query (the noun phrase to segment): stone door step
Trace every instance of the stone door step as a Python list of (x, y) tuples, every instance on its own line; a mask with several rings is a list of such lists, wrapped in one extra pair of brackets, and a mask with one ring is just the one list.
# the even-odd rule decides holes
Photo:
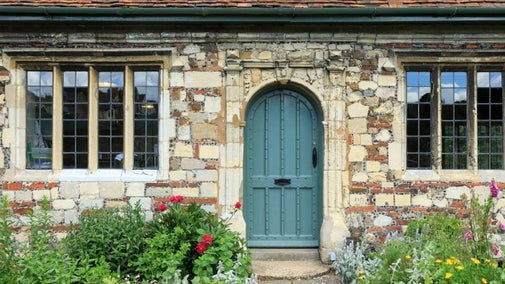
[(257, 276), (260, 281), (285, 280), (310, 280), (323, 275), (328, 275), (332, 272), (329, 265), (325, 265), (318, 261), (311, 260), (295, 261), (290, 261), (286, 260), (282, 261), (262, 260), (252, 260), (252, 270)]
[(307, 260), (314, 261), (319, 261), (320, 257), (318, 249), (306, 248), (269, 248), (250, 248), (251, 255), (253, 260), (263, 260), (286, 261), (303, 261)]

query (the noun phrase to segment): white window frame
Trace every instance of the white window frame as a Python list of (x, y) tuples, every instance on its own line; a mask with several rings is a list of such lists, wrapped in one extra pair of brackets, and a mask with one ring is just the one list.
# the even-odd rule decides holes
[[(169, 115), (170, 111), (169, 80), (170, 56), (172, 49), (65, 49), (4, 49), (3, 60), (7, 62), (11, 77), (11, 82), (5, 88), (6, 103), (10, 116), (7, 143), (11, 151), (9, 167), (4, 176), (5, 181), (29, 180), (34, 181), (114, 181), (145, 182), (168, 179), (169, 173), (169, 139), (174, 135), (165, 129), (173, 124)], [(98, 169), (98, 147), (94, 141), (97, 139), (97, 120), (90, 119), (89, 126), (88, 169), (62, 169), (62, 133), (57, 129), (62, 129), (62, 104), (57, 103), (53, 104), (53, 134), (52, 169), (26, 169), (26, 72), (34, 70), (39, 66), (52, 68), (53, 74), (53, 94), (55, 103), (61, 100), (62, 84), (62, 73), (60, 65), (76, 65), (85, 66), (90, 74), (90, 93), (99, 91), (91, 89), (97, 84), (92, 83), (98, 76), (95, 66), (110, 64), (124, 67), (125, 79), (132, 81), (135, 66), (159, 68), (160, 76), (160, 83), (158, 137), (158, 169), (133, 169), (133, 89), (125, 84), (125, 141), (124, 146), (125, 154), (124, 167), (120, 169)], [(95, 100), (89, 100), (89, 117), (98, 117), (97, 113), (98, 109)]]

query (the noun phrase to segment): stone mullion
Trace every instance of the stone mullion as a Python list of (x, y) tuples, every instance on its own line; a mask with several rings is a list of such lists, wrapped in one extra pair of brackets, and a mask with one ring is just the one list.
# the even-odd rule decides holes
[(52, 161), (53, 170), (61, 170), (63, 165), (63, 123), (63, 75), (61, 69), (57, 66), (53, 66), (53, 114), (52, 147)]
[(346, 169), (347, 161), (346, 157), (347, 143), (345, 113), (345, 102), (343, 98), (345, 87), (345, 70), (338, 67), (331, 66), (327, 68), (327, 78), (324, 90), (324, 99), (322, 103), (323, 115), (324, 139), (323, 137), (325, 154), (324, 159), (323, 182), (323, 221), (320, 234), (320, 256), (323, 261), (329, 260), (329, 256), (333, 251), (335, 245), (339, 246), (344, 244), (345, 240), (349, 235), (344, 215), (344, 198), (348, 193), (349, 184), (345, 184), (343, 177), (347, 174)]
[[(221, 213), (225, 216), (233, 209), (235, 203), (240, 200), (242, 195), (240, 191), (243, 177), (243, 165), (242, 161), (243, 145), (241, 142), (241, 136), (243, 132), (243, 123), (240, 123), (242, 114), (246, 111), (242, 111), (242, 107), (243, 93), (241, 92), (240, 75), (242, 68), (239, 64), (233, 62), (233, 64), (228, 63), (228, 66), (224, 68), (225, 72), (225, 98), (226, 137), (225, 144), (221, 146), (220, 156), (221, 166), (219, 173), (220, 188), (219, 193), (219, 203), (222, 209)], [(245, 237), (245, 223), (242, 214), (235, 214), (230, 222), (232, 229), (240, 233)]]

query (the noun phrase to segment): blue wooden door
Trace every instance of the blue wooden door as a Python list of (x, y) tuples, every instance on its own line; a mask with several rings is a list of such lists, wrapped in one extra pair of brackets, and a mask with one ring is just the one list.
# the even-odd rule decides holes
[(321, 135), (321, 124), (318, 114), (310, 101), (295, 91), (282, 89), (267, 93), (252, 103), (246, 114), (244, 176), (244, 189), (246, 227), (248, 246), (253, 247), (315, 247), (319, 245), (319, 233), (321, 221), (321, 184), (320, 179), (322, 166)]

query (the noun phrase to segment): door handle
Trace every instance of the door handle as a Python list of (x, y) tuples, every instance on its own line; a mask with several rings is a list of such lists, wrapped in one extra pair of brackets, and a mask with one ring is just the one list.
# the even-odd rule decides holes
[(318, 159), (317, 151), (316, 147), (313, 147), (312, 154), (312, 163), (314, 169), (317, 165)]
[(274, 184), (281, 186), (283, 186), (291, 184), (291, 180), (289, 179), (284, 178), (280, 178), (278, 179), (274, 179)]

